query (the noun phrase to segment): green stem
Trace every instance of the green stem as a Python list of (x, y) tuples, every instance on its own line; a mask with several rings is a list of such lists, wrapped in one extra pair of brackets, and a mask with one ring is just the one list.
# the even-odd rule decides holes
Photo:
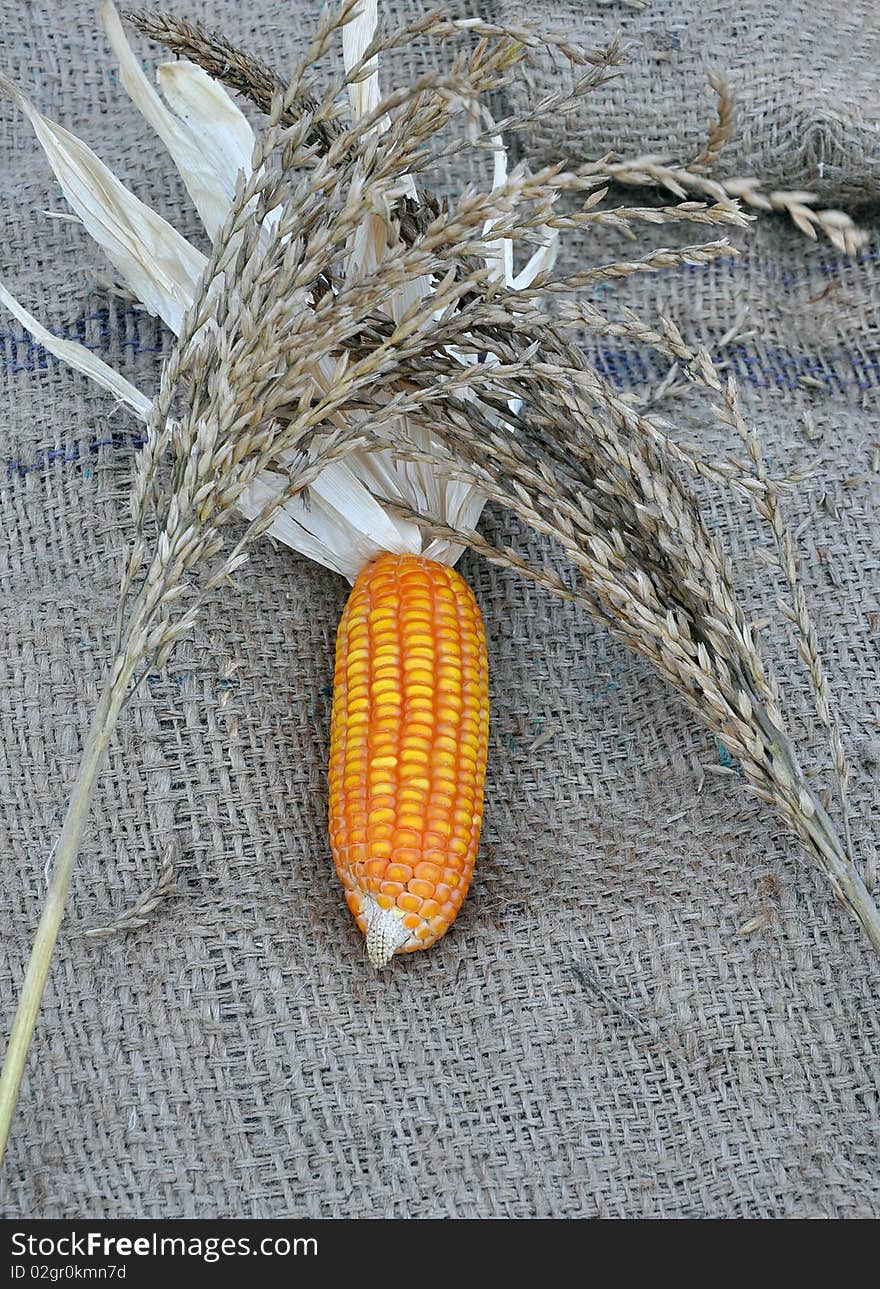
[(119, 711), (119, 704), (113, 702), (113, 689), (109, 684), (95, 714), (55, 854), (51, 881), (28, 964), (0, 1081), (0, 1163), (4, 1155), (11, 1123), (65, 905), (75, 862), (89, 814), (93, 790), (104, 760), (107, 746)]

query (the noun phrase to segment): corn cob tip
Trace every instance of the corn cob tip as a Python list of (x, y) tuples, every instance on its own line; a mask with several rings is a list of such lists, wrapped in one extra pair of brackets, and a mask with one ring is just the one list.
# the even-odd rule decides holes
[(375, 901), (367, 899), (364, 903), (363, 911), (368, 919), (366, 942), (367, 955), (371, 964), (378, 969), (387, 965), (395, 953), (410, 937), (410, 932), (404, 927), (402, 918), (389, 909), (383, 909)]

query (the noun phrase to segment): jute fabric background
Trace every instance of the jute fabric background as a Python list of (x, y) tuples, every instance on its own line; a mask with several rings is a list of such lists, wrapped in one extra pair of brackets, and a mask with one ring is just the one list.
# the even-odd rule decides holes
[[(216, 596), (192, 639), (137, 691), (116, 739), (81, 860), (28, 1070), (2, 1184), (3, 1212), (18, 1216), (868, 1216), (880, 1213), (879, 966), (771, 813), (749, 796), (739, 770), (652, 673), (578, 611), (469, 556), (460, 565), (480, 599), (488, 629), (493, 709), (486, 821), (474, 886), (455, 928), (435, 950), (400, 961), (379, 977), (369, 967), (331, 867), (325, 828), (327, 743), (334, 634), (347, 589), (335, 576), (267, 544), (233, 590)], [(877, 504), (880, 277), (877, 240), (851, 262), (771, 216), (733, 238), (742, 255), (605, 289), (601, 303), (670, 314), (732, 366), (777, 471), (821, 459), (821, 473), (799, 489), (790, 513), (853, 765), (853, 829), (862, 860), (873, 865), (879, 808), (880, 528)], [(119, 553), (128, 533), (127, 489), (138, 428), (103, 395), (58, 365), (5, 316), (0, 321), (0, 857), (0, 998), (8, 1024), (44, 890), (44, 871), (109, 651)], [(576, 160), (608, 149), (690, 156), (711, 109), (704, 69), (727, 70), (744, 103), (743, 130), (723, 168), (819, 189), (833, 202), (877, 193), (876, 88), (867, 77), (880, 28), (873, 4), (694, 4), (529, 6), (560, 16), (590, 41), (621, 26), (633, 43), (630, 69), (565, 130), (565, 152)], [(2, 274), (24, 303), (152, 389), (167, 342), (158, 324), (96, 283), (99, 258), (76, 225), (44, 217), (63, 204), (28, 125), (8, 104), (0, 108)], [(196, 219), (168, 162), (118, 85), (91, 3), (1, 2), (0, 63), (50, 115), (85, 137), (135, 191), (194, 236)], [(193, 0), (185, 8), (284, 66), (302, 48), (311, 6)], [(779, 592), (743, 541), (751, 527), (732, 495), (713, 503), (713, 519), (737, 552), (737, 578), (760, 618)], [(591, 352), (620, 387), (645, 396), (664, 378), (662, 361), (612, 341)], [(139, 930), (90, 938), (152, 886), (170, 856), (177, 887)], [(810, 702), (784, 631), (765, 631), (793, 712), (807, 716)], [(484, 530), (546, 562), (559, 557), (501, 512), (486, 513)], [(607, 235), (567, 246), (567, 262), (614, 257), (624, 244)], [(671, 420), (719, 445), (682, 397), (663, 405)], [(828, 752), (804, 733), (818, 780), (827, 778)], [(543, 161), (561, 141), (545, 135), (522, 143)], [(522, 16), (519, 3), (494, 0), (481, 13)], [(657, 243), (698, 238), (693, 230), (659, 231)], [(829, 34), (841, 14), (859, 40)]]

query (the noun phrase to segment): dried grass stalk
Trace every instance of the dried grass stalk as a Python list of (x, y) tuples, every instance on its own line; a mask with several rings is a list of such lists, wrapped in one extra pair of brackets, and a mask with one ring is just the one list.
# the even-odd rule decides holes
[[(880, 952), (880, 916), (821, 802), (802, 771), (783, 719), (776, 682), (733, 590), (726, 554), (702, 518), (688, 476), (752, 496), (776, 530), (776, 494), (756, 452), (751, 475), (733, 461), (707, 461), (695, 447), (674, 442), (665, 425), (621, 398), (570, 339), (572, 329), (630, 337), (675, 359), (690, 380), (715, 392), (739, 430), (734, 387), (723, 387), (707, 352), (690, 348), (671, 321), (647, 324), (625, 310), (612, 319), (575, 294), (583, 286), (662, 266), (705, 262), (731, 251), (724, 239), (587, 268), (573, 277), (553, 277), (547, 247), (558, 230), (597, 222), (596, 165), (569, 172), (499, 167), (497, 129), (480, 111), (481, 98), (521, 72), (538, 36), (433, 14), (398, 33), (380, 31), (347, 72), (316, 84), (316, 69), (358, 9), (352, 2), (324, 20), (285, 89), (249, 58), (193, 26), (166, 18), (137, 21), (220, 70), (269, 108), (269, 121), (218, 234), (147, 416), (147, 440), (136, 461), (131, 497), (135, 528), (120, 591), (115, 649), (67, 813), (0, 1085), (0, 1144), (5, 1141), (91, 797), (124, 699), (140, 674), (162, 667), (179, 639), (190, 631), (206, 595), (243, 565), (250, 549), (268, 530), (287, 532), (303, 496), (318, 498), (329, 471), (345, 465), (373, 484), (387, 525), (419, 525), (428, 541), (464, 545), (583, 606), (661, 674), (738, 759), (756, 794), (775, 807)], [(561, 546), (577, 575), (572, 583), (486, 541), (468, 519), (488, 497)], [(353, 120), (343, 117), (342, 102), (377, 89), (370, 63), (378, 52), (422, 38), (443, 39), (451, 49), (449, 67), (373, 99)], [(449, 149), (437, 140), (458, 125), (462, 146), (495, 152), (496, 183), (444, 204), (418, 194), (414, 185)], [(734, 202), (713, 189), (713, 203), (606, 213), (607, 220), (628, 226), (642, 218), (727, 225), (745, 222)], [(619, 50), (584, 51), (556, 42), (581, 71), (572, 94), (580, 96), (618, 64)], [(378, 485), (397, 463), (444, 483), (416, 505)], [(531, 284), (499, 267), (525, 248), (538, 250)], [(561, 193), (581, 195), (581, 209), (562, 218), (555, 210)], [(458, 484), (476, 510), (443, 507)], [(556, 94), (530, 115), (560, 111)], [(245, 527), (235, 522), (243, 505), (251, 516)], [(376, 230), (395, 253), (383, 255)]]
[[(820, 233), (845, 255), (854, 256), (869, 242), (869, 232), (858, 227), (848, 213), (840, 209), (816, 208), (817, 196), (809, 192), (769, 188), (766, 180), (751, 176), (723, 178), (704, 171), (704, 161), (698, 166), (685, 167), (653, 154), (626, 160), (596, 163), (595, 172), (624, 186), (657, 187), (683, 199), (689, 194), (698, 194), (718, 202), (731, 199), (741, 202), (757, 212), (785, 214), (801, 232), (815, 241)], [(711, 157), (711, 146), (700, 157)]]

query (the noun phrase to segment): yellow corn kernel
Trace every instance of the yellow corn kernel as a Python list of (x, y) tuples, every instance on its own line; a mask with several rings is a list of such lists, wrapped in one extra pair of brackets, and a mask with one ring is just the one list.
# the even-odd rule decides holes
[(443, 935), (455, 917), (469, 885), (479, 841), (488, 731), (488, 695), (485, 641), (479, 609), (469, 588), (453, 569), (418, 556), (384, 555), (362, 570), (348, 600), (338, 631), (331, 735), (329, 824), (335, 864), (350, 908), (366, 938), (371, 961), (383, 966), (395, 952), (411, 952), (429, 946)]

